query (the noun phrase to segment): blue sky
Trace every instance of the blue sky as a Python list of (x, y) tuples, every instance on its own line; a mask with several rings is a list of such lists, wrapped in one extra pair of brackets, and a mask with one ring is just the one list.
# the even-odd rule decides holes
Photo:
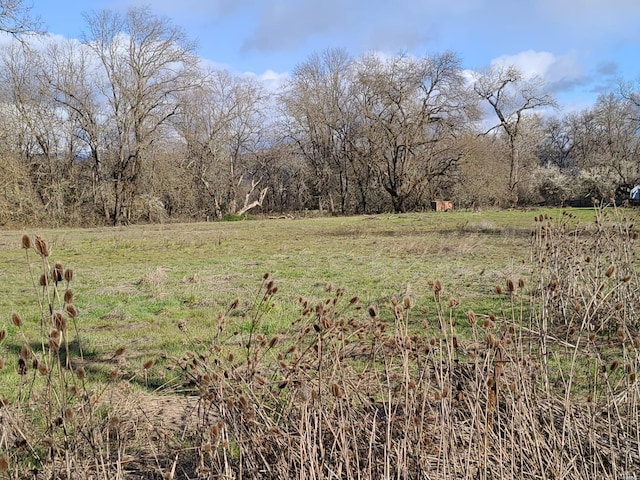
[(86, 27), (82, 13), (105, 9), (123, 11), (132, 6), (149, 6), (154, 13), (169, 18), (198, 43), (198, 54), (206, 60), (235, 73), (251, 73), (272, 83), (287, 77), (297, 64), (305, 61), (311, 53), (334, 47), (344, 48), (354, 56), (375, 50), (388, 54), (404, 53), (422, 55), (452, 51), (460, 56), (464, 69), (476, 70), (496, 62), (516, 65), (526, 73), (540, 75), (556, 95), (563, 110), (572, 110), (591, 106), (600, 92), (612, 90), (620, 78), (630, 81), (640, 79), (640, 0), (148, 0), (25, 0), (33, 2), (32, 14), (39, 16), (50, 33), (76, 39)]

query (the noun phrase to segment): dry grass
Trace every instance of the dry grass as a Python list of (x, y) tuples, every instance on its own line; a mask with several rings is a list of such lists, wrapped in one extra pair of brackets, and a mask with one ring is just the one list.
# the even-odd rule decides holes
[[(27, 251), (38, 256), (42, 271), (33, 271), (42, 324), (40, 340), (29, 339), (16, 315), (11, 334), (23, 341), (15, 353), (25, 365), (14, 398), (7, 398), (0, 412), (0, 479), (254, 478), (259, 479), (420, 479), (625, 478), (640, 473), (639, 387), (640, 331), (636, 314), (640, 305), (640, 283), (635, 272), (636, 229), (616, 211), (598, 210), (595, 224), (583, 224), (567, 214), (558, 219), (536, 217), (527, 266), (491, 289), (501, 299), (494, 311), (465, 311), (439, 279), (429, 282), (429, 298), (419, 301), (411, 287), (377, 305), (346, 294), (345, 290), (329, 284), (318, 298), (300, 297), (292, 308), (298, 311), (293, 322), (273, 332), (262, 328), (282, 312), (277, 305), (279, 284), (267, 273), (251, 298), (240, 298), (220, 313), (205, 337), (188, 319), (178, 322), (172, 334), (183, 342), (181, 352), (163, 359), (141, 356), (138, 369), (130, 361), (137, 354), (120, 348), (103, 361), (111, 366), (106, 382), (88, 382), (83, 346), (74, 335), (74, 302), (69, 293), (74, 277), (62, 267), (49, 264), (46, 241), (26, 238)], [(142, 278), (151, 291), (163, 284), (165, 272), (156, 269)], [(154, 365), (162, 360), (174, 380), (168, 383)], [(200, 287), (201, 278), (185, 276), (185, 284)], [(237, 317), (243, 318), (246, 328), (237, 330)]]

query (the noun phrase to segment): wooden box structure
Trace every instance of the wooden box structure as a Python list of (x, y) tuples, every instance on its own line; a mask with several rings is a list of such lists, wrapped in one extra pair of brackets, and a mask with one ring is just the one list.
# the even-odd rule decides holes
[(440, 212), (452, 211), (453, 209), (453, 202), (451, 201), (436, 200), (431, 202), (432, 209), (435, 211)]

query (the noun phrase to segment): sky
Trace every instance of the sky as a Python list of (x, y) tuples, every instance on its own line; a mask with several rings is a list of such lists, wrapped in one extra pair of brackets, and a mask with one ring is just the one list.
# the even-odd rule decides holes
[(389, 55), (406, 54), (420, 56), (454, 52), (459, 56), (463, 69), (477, 71), (496, 63), (517, 66), (526, 74), (540, 76), (556, 97), (563, 112), (592, 107), (600, 93), (613, 91), (620, 80), (640, 82), (640, 0), (147, 0), (24, 0), (32, 5), (31, 15), (38, 16), (49, 33), (69, 38), (78, 38), (87, 29), (84, 15), (105, 9), (123, 13), (130, 7), (148, 6), (153, 13), (167, 18), (198, 43), (197, 52), (205, 61), (234, 73), (254, 75), (273, 86), (287, 78), (298, 64), (305, 62), (311, 55), (329, 48), (342, 48), (355, 57), (372, 51)]

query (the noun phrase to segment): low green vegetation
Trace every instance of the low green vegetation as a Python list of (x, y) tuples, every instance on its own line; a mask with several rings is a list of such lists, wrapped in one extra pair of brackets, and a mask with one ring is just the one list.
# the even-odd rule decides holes
[(0, 299), (1, 368), (0, 478), (391, 478), (578, 478), (616, 478), (638, 465), (638, 370), (640, 366), (640, 285), (636, 271), (635, 210), (575, 209), (565, 210), (435, 213), (141, 226), (110, 229), (0, 232), (0, 264), (6, 292)]

